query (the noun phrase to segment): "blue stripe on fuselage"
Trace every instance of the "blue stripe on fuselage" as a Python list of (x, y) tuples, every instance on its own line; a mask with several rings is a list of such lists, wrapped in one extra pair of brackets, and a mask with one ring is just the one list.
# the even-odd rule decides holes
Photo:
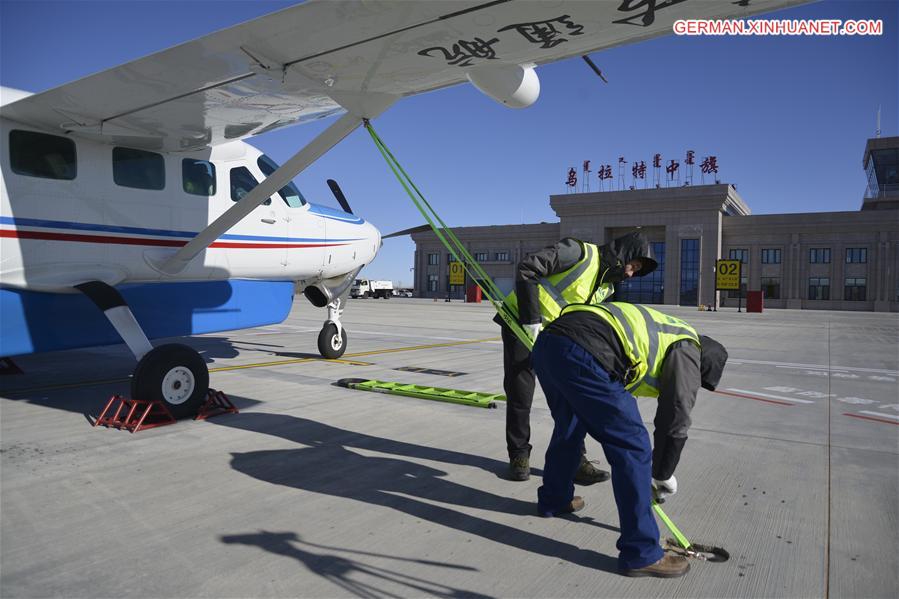
[[(227, 280), (211, 282), (134, 284), (117, 287), (149, 338), (173, 337), (254, 327), (282, 322), (290, 313), (294, 289), (293, 281), (269, 281)], [(4, 288), (0, 292), (0, 357), (121, 343), (121, 339), (101, 311), (83, 294), (55, 294)]]
[(309, 204), (309, 211), (312, 213), (328, 219), (335, 220), (352, 224), (363, 224), (365, 221), (361, 218), (347, 212), (326, 206), (310, 203)]

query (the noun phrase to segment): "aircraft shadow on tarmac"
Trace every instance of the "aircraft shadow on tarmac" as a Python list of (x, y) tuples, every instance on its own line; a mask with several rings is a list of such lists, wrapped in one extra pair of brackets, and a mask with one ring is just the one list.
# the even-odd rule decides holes
[[(460, 597), (469, 597), (477, 599), (488, 599), (490, 596), (452, 587), (390, 569), (371, 565), (332, 553), (320, 553), (308, 550), (303, 547), (360, 555), (380, 559), (387, 559), (424, 566), (454, 569), (466, 572), (477, 571), (477, 568), (427, 560), (407, 558), (378, 553), (358, 551), (309, 543), (302, 540), (296, 533), (260, 531), (256, 533), (220, 536), (220, 540), (226, 544), (240, 544), (257, 547), (275, 554), (293, 558), (301, 563), (311, 572), (325, 579), (358, 597), (373, 597), (392, 596), (388, 588), (380, 588), (379, 584), (405, 587), (410, 594), (423, 594), (428, 596), (449, 598)], [(365, 582), (369, 578), (374, 582)]]
[[(232, 468), (259, 480), (331, 496), (394, 509), (418, 518), (526, 551), (565, 560), (586, 567), (614, 572), (617, 568), (617, 559), (604, 554), (417, 499), (528, 517), (537, 517), (535, 503), (504, 497), (446, 480), (444, 471), (407, 460), (388, 457), (364, 456), (349, 449), (354, 448), (439, 462), (476, 467), (494, 473), (507, 468), (507, 464), (498, 460), (367, 435), (288, 415), (257, 413), (243, 413), (236, 416), (210, 420), (220, 425), (270, 434), (307, 446), (297, 449), (256, 451), (232, 454)], [(569, 515), (570, 519), (618, 533), (618, 528), (587, 518)]]

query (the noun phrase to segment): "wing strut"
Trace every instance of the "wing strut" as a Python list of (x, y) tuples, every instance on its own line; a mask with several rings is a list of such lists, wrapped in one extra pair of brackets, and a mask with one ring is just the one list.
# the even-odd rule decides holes
[[(175, 275), (181, 271), (199, 254), (223, 234), (235, 225), (292, 179), (342, 140), (361, 124), (361, 119), (354, 111), (347, 113), (335, 122), (231, 207), (174, 254), (164, 259), (146, 258), (153, 268), (165, 274)], [(378, 110), (368, 118), (373, 118), (388, 108), (389, 104)]]

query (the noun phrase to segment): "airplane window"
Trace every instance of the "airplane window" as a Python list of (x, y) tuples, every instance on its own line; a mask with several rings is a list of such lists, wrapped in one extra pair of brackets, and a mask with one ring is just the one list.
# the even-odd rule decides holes
[[(254, 188), (258, 185), (258, 182), (249, 170), (245, 167), (237, 167), (230, 170), (230, 177), (231, 199), (236, 202), (243, 198)], [(271, 198), (267, 198), (262, 205), (271, 205)]]
[(216, 190), (216, 186), (215, 165), (208, 161), (191, 159), (182, 159), (182, 178), (183, 190), (188, 194), (204, 196), (211, 196), (215, 194)]
[(112, 153), (114, 182), (118, 185), (133, 188), (151, 190), (162, 190), (165, 186), (165, 166), (163, 157), (159, 154), (142, 150), (119, 147), (114, 147)]
[(10, 165), (13, 172), (20, 175), (61, 180), (71, 180), (75, 178), (77, 173), (76, 150), (75, 144), (71, 139), (42, 133), (20, 130), (12, 130), (10, 134)]
[[(290, 182), (280, 189), (278, 193), (289, 207), (301, 207), (307, 202), (293, 182)], [(265, 155), (261, 155), (257, 162), (259, 168), (267, 177), (277, 170), (278, 166), (275, 162)]]

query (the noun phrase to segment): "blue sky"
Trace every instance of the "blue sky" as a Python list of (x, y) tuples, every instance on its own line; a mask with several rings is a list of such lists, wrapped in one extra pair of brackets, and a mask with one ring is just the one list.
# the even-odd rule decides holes
[[(566, 170), (587, 160), (615, 166), (619, 155), (650, 164), (653, 153), (682, 161), (687, 149), (718, 156), (720, 180), (733, 183), (755, 214), (793, 212), (858, 210), (865, 186), (861, 162), (865, 140), (874, 135), (876, 111), (881, 106), (883, 135), (897, 135), (899, 104), (899, 1), (826, 0), (767, 15), (782, 18), (872, 18), (884, 20), (884, 35), (877, 37), (666, 37), (591, 55), (610, 82), (604, 85), (579, 58), (538, 68), (542, 96), (532, 108), (514, 111), (500, 106), (467, 85), (406, 99), (374, 122), (379, 133), (447, 223), (454, 226), (558, 221), (549, 206), (548, 195), (563, 192)], [(48, 2), (0, 0), (0, 85), (38, 92), (287, 6), (293, 2), (193, 1)], [(309, 200), (336, 206), (324, 179), (337, 178), (354, 209), (387, 233), (423, 222), (364, 132), (357, 131), (296, 179)], [(414, 246), (407, 237), (386, 241), (380, 255), (366, 270), (368, 276), (410, 283)], [(331, 121), (268, 133), (250, 141), (278, 161), (285, 161)]]

